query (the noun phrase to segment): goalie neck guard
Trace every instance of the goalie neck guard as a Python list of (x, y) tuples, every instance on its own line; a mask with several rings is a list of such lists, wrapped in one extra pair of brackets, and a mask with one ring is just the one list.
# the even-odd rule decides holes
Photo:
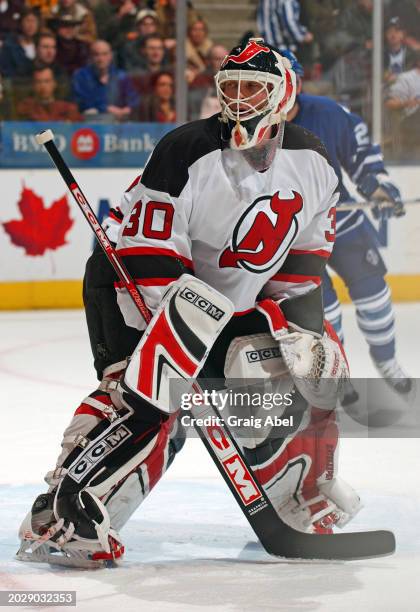
[(271, 126), (279, 126), (284, 120), (294, 104), (296, 95), (296, 76), (289, 58), (284, 56), (274, 47), (265, 43), (262, 38), (251, 38), (244, 44), (233, 49), (223, 61), (219, 71), (215, 76), (217, 95), (221, 106), (222, 134), (223, 139), (229, 141), (230, 148), (240, 150), (249, 149), (264, 141)]

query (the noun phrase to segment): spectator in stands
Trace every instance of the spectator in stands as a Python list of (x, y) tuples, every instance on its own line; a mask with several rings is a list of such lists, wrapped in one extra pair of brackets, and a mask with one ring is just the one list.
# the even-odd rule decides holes
[(398, 112), (400, 119), (400, 127), (402, 146), (409, 150), (414, 147), (418, 148), (420, 141), (420, 50), (415, 52), (415, 67), (408, 71), (401, 73), (397, 78), (394, 84), (390, 87), (389, 96), (386, 102), (386, 107), (391, 111)]
[(260, 0), (257, 13), (257, 22), (259, 31), (266, 41), (280, 49), (288, 49), (295, 51), (303, 46), (312, 43), (313, 39), (313, 35), (306, 26), (301, 23), (301, 8), (299, 0)]
[(99, 38), (104, 39), (113, 44), (114, 49), (124, 44), (128, 33), (135, 29), (135, 21), (138, 10), (144, 0), (115, 0), (110, 2), (109, 0), (98, 0), (93, 8)]
[(167, 58), (167, 54), (162, 37), (156, 34), (147, 35), (143, 41), (143, 45), (140, 49), (137, 57), (127, 58), (127, 68), (133, 79), (134, 84), (138, 92), (142, 94), (152, 94), (152, 77), (159, 72), (171, 70), (171, 66)]
[(351, 0), (301, 0), (302, 13), (305, 17), (309, 29), (313, 35), (314, 39), (314, 61), (320, 63), (324, 73), (334, 62), (337, 58), (337, 49), (340, 45), (340, 33), (338, 30), (337, 25), (340, 14)]
[(20, 20), (19, 29), (18, 33), (12, 33), (5, 41), (1, 49), (0, 56), (0, 70), (4, 77), (26, 77), (32, 74), (33, 61), (35, 57), (35, 42), (39, 29), (40, 21), (37, 13), (31, 9), (27, 9), (22, 12)]
[(176, 121), (176, 117), (174, 95), (174, 80), (172, 75), (168, 72), (161, 72), (153, 75), (152, 80), (152, 94), (145, 96), (144, 101), (141, 106), (139, 112), (139, 120), (145, 122), (152, 122), (171, 123)]
[[(220, 112), (220, 105), (217, 96), (215, 83), (213, 78), (212, 83), (205, 91), (204, 97), (201, 102), (199, 117), (204, 119), (209, 117), (216, 113)], [(208, 71), (213, 77), (217, 73), (223, 60), (229, 52), (223, 45), (216, 44), (211, 49), (209, 55), (209, 64)]]
[(52, 11), (52, 19), (55, 20), (59, 19), (63, 16), (71, 16), (75, 24), (74, 38), (87, 43), (93, 42), (97, 37), (96, 26), (92, 11), (76, 0), (59, 0), (59, 1)]
[[(160, 25), (160, 32), (162, 35), (165, 43), (165, 47), (169, 50), (174, 50), (176, 43), (176, 0), (159, 0), (155, 5), (155, 9), (157, 13)], [(187, 1), (187, 28), (200, 18), (197, 12), (193, 7), (191, 2)]]
[(89, 44), (76, 38), (76, 29), (80, 22), (76, 20), (69, 14), (63, 14), (56, 18), (55, 26), (57, 30), (57, 62), (64, 70), (70, 76), (79, 68), (85, 65), (89, 57)]
[(414, 50), (420, 50), (420, 0), (393, 0), (387, 12), (391, 16), (397, 16), (401, 19), (402, 26), (406, 33), (405, 40), (408, 47)]
[(129, 67), (131, 68), (139, 65), (139, 59), (142, 55), (142, 48), (146, 37), (153, 34), (158, 35), (159, 24), (156, 12), (149, 9), (144, 9), (139, 11), (136, 18), (136, 29), (127, 34), (127, 40), (121, 49), (120, 60), (123, 67)]
[(168, 67), (168, 61), (166, 55), (164, 43), (162, 37), (158, 34), (150, 34), (145, 37), (142, 45), (137, 56), (127, 57), (126, 67), (128, 71), (130, 71), (136, 74), (148, 74), (160, 72), (160, 71)]
[(340, 53), (344, 53), (357, 49), (368, 50), (372, 50), (372, 28), (373, 0), (357, 0), (348, 5), (340, 14), (338, 19), (337, 26), (341, 36), (341, 46)]
[(415, 52), (404, 43), (405, 33), (402, 27), (399, 17), (392, 17), (385, 26), (384, 64), (385, 74), (385, 82), (389, 84), (395, 81), (398, 75), (412, 67), (414, 63)]
[(158, 17), (156, 11), (149, 9), (142, 9), (137, 13), (136, 18), (136, 29), (131, 34), (131, 39), (143, 40), (145, 36), (159, 33), (159, 22)]
[(21, 101), (17, 106), (17, 115), (20, 120), (41, 121), (80, 121), (81, 117), (75, 104), (62, 100), (55, 99), (55, 92), (57, 84), (54, 77), (53, 71), (49, 68), (34, 69), (33, 76), (33, 89), (34, 95)]
[(113, 56), (111, 47), (107, 41), (98, 40), (91, 45), (91, 64), (79, 69), (74, 75), (72, 84), (74, 98), (77, 102), (80, 110), (86, 114), (95, 115), (102, 114), (102, 120), (124, 121), (130, 119), (134, 111), (139, 107), (139, 97), (133, 86), (131, 80), (124, 71), (117, 69), (113, 63)]
[(203, 20), (199, 19), (188, 27), (186, 43), (186, 57), (188, 66), (195, 74), (204, 72), (207, 66), (207, 61), (209, 52), (213, 45), (213, 43), (209, 37), (207, 25)]
[(18, 32), (20, 20), (25, 4), (25, 0), (2, 0), (0, 3), (0, 47), (1, 47), (3, 40), (11, 34)]
[(55, 80), (58, 81), (62, 79), (66, 79), (67, 75), (61, 66), (60, 67), (56, 61), (57, 55), (57, 44), (55, 35), (51, 32), (41, 33), (37, 41), (36, 50), (36, 54), (34, 62), (34, 68), (38, 69), (43, 68), (51, 68), (54, 74)]

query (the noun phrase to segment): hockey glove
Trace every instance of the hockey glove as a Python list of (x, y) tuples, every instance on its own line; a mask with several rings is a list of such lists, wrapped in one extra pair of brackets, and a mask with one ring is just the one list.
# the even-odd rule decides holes
[(331, 410), (336, 408), (342, 385), (349, 375), (348, 366), (342, 347), (331, 325), (324, 321), (325, 331), (321, 337), (317, 337), (311, 333), (296, 329), (286, 319), (278, 303), (268, 298), (259, 302), (255, 308), (267, 318), (272, 336), (278, 341), (282, 357), (297, 388), (303, 397), (313, 406), (323, 409)]
[[(372, 207), (372, 213), (375, 219), (384, 219), (392, 217), (399, 217), (404, 216), (406, 212), (402, 201), (400, 191), (393, 183), (388, 180), (388, 176), (384, 174), (367, 174), (358, 185), (358, 192), (365, 198), (369, 200), (378, 200), (378, 206)], [(379, 204), (382, 201), (391, 202), (393, 206), (385, 207), (380, 207)]]

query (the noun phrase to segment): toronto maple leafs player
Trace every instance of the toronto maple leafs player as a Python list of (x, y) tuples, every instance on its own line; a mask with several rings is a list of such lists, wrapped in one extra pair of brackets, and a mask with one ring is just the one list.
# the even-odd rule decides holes
[[(327, 264), (344, 280), (355, 307), (357, 323), (369, 346), (370, 354), (378, 371), (391, 386), (402, 395), (408, 395), (413, 384), (396, 359), (394, 315), (390, 289), (385, 278), (386, 268), (370, 223), (363, 210), (340, 212), (339, 205), (352, 199), (343, 182), (343, 169), (356, 186), (359, 194), (368, 200), (387, 200), (393, 205), (384, 212), (373, 209), (377, 218), (382, 214), (397, 217), (402, 217), (405, 213), (399, 189), (390, 179), (385, 168), (381, 147), (371, 142), (366, 123), (357, 115), (353, 114), (329, 98), (301, 93), (303, 70), (293, 54), (288, 54), (298, 77), (298, 94), (294, 105), (288, 116), (289, 121), (308, 129), (319, 137), (326, 147), (329, 157), (338, 177), (340, 198), (337, 206), (335, 246)], [(329, 275), (325, 270), (323, 277), (323, 287), (325, 316), (333, 325), (340, 339), (344, 341), (341, 306)], [(349, 384), (342, 403), (349, 404), (358, 399), (356, 391)]]
[[(140, 179), (124, 195), (117, 248), (154, 317), (147, 327), (122, 287), (116, 284), (119, 308), (116, 312), (113, 274), (104, 269), (105, 261), (95, 254), (89, 261), (85, 280), (86, 309), (97, 369), (104, 368), (99, 389), (82, 402), (65, 433), (57, 466), (46, 478), (51, 489), (38, 497), (20, 529), (21, 547), (17, 556), (24, 560), (47, 561), (94, 568), (124, 554), (119, 531), (169, 464), (171, 434), (180, 408), (168, 391), (168, 380), (197, 378), (228, 379), (239, 372), (252, 378), (255, 371), (281, 370), (305, 400), (295, 408), (295, 423), (286, 436), (273, 429), (265, 439), (242, 447), (281, 518), (297, 530), (329, 534), (335, 525), (342, 526), (361, 508), (358, 495), (337, 476), (337, 431), (335, 409), (340, 383), (348, 372), (344, 353), (332, 326), (323, 321), (321, 278), (333, 246), (337, 178), (320, 140), (304, 129), (284, 122), (295, 101), (296, 81), (290, 62), (261, 39), (252, 39), (226, 56), (215, 79), (222, 114), (181, 126), (164, 137), (155, 148)], [(260, 365), (246, 356), (268, 346), (271, 358)], [(108, 223), (108, 233), (112, 237), (120, 219), (115, 213)]]

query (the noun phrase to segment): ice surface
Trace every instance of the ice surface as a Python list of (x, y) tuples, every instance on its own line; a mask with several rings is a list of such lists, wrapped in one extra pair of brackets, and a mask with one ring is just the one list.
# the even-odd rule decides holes
[[(42, 475), (52, 467), (58, 451), (61, 433), (81, 399), (95, 387), (96, 382), (91, 363), (90, 349), (82, 313), (78, 311), (0, 313), (0, 389), (3, 419), (0, 436), (0, 589), (56, 589), (76, 590), (79, 610), (95, 610), (215, 612), (269, 610), (309, 612), (314, 611), (417, 611), (420, 607), (420, 491), (420, 455), (418, 439), (342, 439), (341, 474), (361, 493), (365, 506), (348, 529), (391, 528), (397, 535), (397, 553), (392, 557), (363, 561), (328, 563), (301, 563), (276, 560), (246, 544), (256, 539), (217, 473), (199, 440), (190, 440), (167, 474), (122, 532), (128, 550), (123, 566), (114, 570), (82, 571), (17, 562), (13, 557), (17, 547), (16, 530), (37, 493), (43, 490)], [(406, 304), (397, 306), (398, 355), (403, 366), (414, 376), (420, 377), (419, 304)], [(351, 307), (346, 307), (344, 322), (353, 377), (375, 376), (363, 339), (356, 328)]]

